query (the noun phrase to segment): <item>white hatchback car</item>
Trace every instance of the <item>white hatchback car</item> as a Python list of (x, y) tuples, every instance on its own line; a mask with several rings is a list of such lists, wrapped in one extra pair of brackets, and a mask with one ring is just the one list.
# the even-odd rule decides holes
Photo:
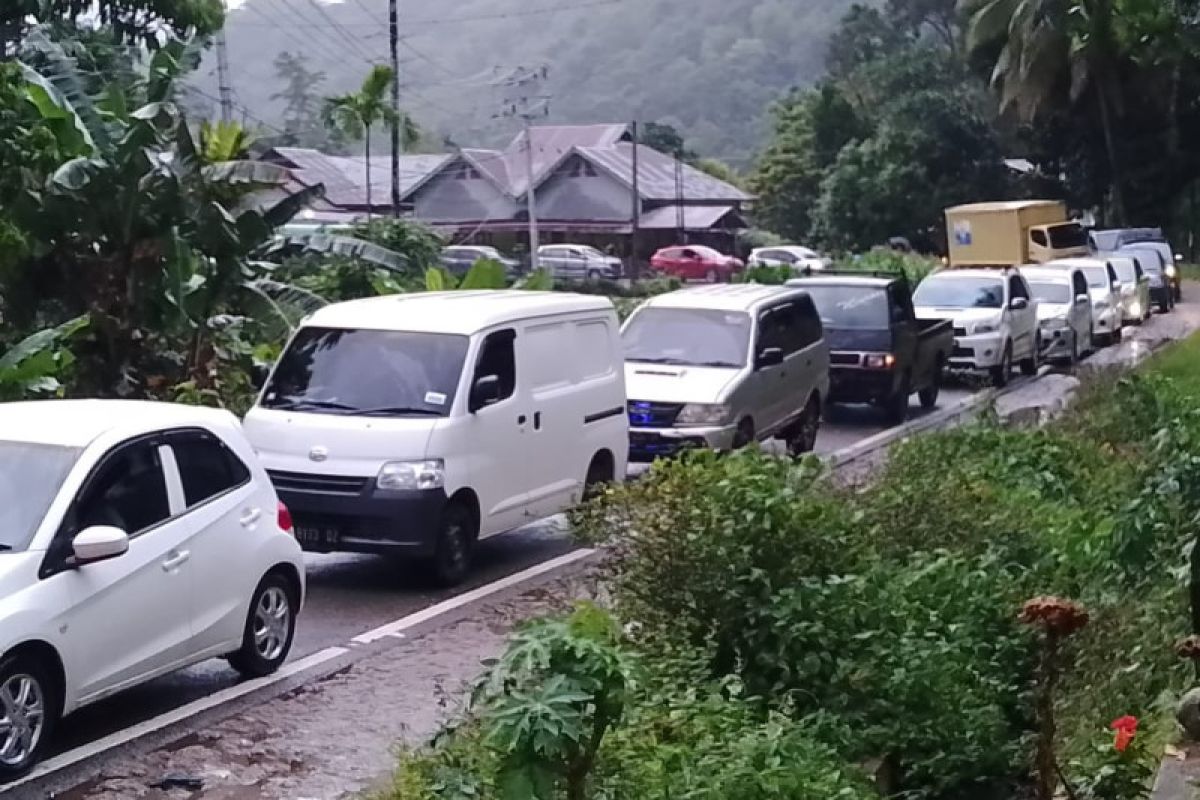
[(46, 401), (3, 405), (0, 422), (0, 550), (0, 785), (31, 769), (61, 717), (116, 692), (193, 663), (222, 655), (245, 676), (263, 676), (276, 670), (289, 654), (305, 587), (302, 551), (290, 532), (291, 521), (233, 416), (226, 412), (171, 404), (128, 401)]

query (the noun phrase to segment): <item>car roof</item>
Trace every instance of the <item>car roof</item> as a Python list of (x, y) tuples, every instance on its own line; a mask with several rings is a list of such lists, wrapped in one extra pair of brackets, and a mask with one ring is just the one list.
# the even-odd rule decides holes
[(1091, 268), (1102, 268), (1107, 266), (1107, 259), (1099, 257), (1080, 257), (1072, 258), (1056, 259), (1050, 262), (1047, 262), (1046, 267), (1064, 266), (1084, 269)]
[(1012, 268), (997, 269), (975, 268), (956, 268), (952, 269), (943, 269), (930, 273), (925, 279), (951, 276), (979, 278), (983, 277), (1001, 280), (1010, 273), (1019, 271)]
[(41, 400), (2, 404), (0, 416), (0, 440), (83, 448), (104, 434), (118, 430), (130, 437), (165, 429), (195, 426), (227, 430), (237, 425), (236, 418), (224, 410), (166, 402), (127, 400)]
[(1069, 284), (1071, 279), (1071, 270), (1059, 267), (1043, 266), (1029, 266), (1021, 269), (1027, 280), (1036, 280), (1060, 282)]
[(604, 297), (561, 292), (541, 292), (518, 290), (463, 290), (391, 295), (343, 302), (319, 309), (304, 321), (304, 327), (386, 330), (470, 335), (494, 326), (531, 318), (582, 312), (612, 312), (612, 302)]
[(802, 294), (800, 290), (794, 287), (748, 283), (746, 284), (716, 284), (686, 288), (653, 297), (646, 301), (644, 307), (675, 308), (688, 308), (733, 311), (753, 311), (781, 297)]
[(890, 285), (901, 280), (900, 276), (892, 278), (866, 275), (862, 276), (844, 275), (822, 275), (818, 274), (789, 280), (786, 285), (799, 288), (809, 285), (832, 286), (858, 286), (885, 289)]

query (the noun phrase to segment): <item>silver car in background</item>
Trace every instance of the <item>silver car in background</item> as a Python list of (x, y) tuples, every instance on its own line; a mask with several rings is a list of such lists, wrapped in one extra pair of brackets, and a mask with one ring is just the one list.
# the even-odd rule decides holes
[(1094, 338), (1106, 346), (1122, 341), (1123, 313), (1117, 275), (1113, 267), (1105, 258), (1093, 257), (1064, 259), (1050, 262), (1045, 266), (1061, 269), (1078, 269), (1083, 272), (1088, 284), (1092, 307)]
[(1087, 279), (1080, 268), (1065, 268), (1026, 266), (1021, 269), (1037, 302), (1037, 310), (1043, 359), (1074, 366), (1084, 354), (1093, 350), (1093, 318), (1091, 298)]
[(578, 281), (591, 280), (616, 280), (621, 277), (622, 265), (620, 259), (606, 254), (591, 246), (570, 244), (554, 244), (538, 247), (538, 267), (547, 270), (557, 279)]
[(1150, 279), (1137, 259), (1129, 254), (1115, 253), (1104, 255), (1117, 273), (1124, 323), (1139, 325), (1146, 319), (1152, 314), (1152, 305), (1150, 293)]

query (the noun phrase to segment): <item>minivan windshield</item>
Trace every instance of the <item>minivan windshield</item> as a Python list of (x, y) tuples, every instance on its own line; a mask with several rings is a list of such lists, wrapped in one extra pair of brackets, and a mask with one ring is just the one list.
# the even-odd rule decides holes
[(445, 417), (451, 410), (470, 340), (460, 335), (357, 329), (304, 328), (299, 332), (285, 351), (263, 395), (262, 406), (267, 408), (342, 415)]
[(15, 467), (0, 471), (0, 557), (5, 552), (23, 550), (28, 546), (71, 469), (79, 457), (80, 449), (35, 443), (0, 441), (0, 462)]
[(1095, 289), (1106, 289), (1110, 287), (1108, 271), (1106, 267), (1095, 266), (1097, 267), (1085, 267), (1081, 268), (1087, 280), (1089, 287)]
[(927, 278), (920, 284), (913, 297), (916, 306), (955, 308), (984, 308), (999, 309), (1003, 306), (1004, 292), (1002, 279), (979, 276), (961, 276), (946, 275)]
[(1054, 304), (1067, 304), (1071, 302), (1071, 288), (1067, 283), (1030, 281), (1030, 286), (1034, 297), (1043, 302)]
[(1137, 278), (1135, 264), (1132, 258), (1126, 257), (1115, 258), (1114, 256), (1110, 261), (1120, 281), (1125, 284), (1132, 284), (1136, 282)]
[(840, 329), (886, 329), (890, 325), (887, 289), (844, 285), (833, 285), (805, 282), (802, 287), (810, 296), (815, 303), (825, 328)]
[(751, 322), (749, 315), (744, 312), (703, 309), (651, 307), (636, 312), (622, 332), (626, 361), (688, 366), (704, 366), (738, 368), (745, 365), (750, 342)]

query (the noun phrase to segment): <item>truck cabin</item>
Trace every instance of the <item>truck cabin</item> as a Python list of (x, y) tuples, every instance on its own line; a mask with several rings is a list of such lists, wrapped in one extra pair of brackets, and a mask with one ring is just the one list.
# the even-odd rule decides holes
[(1078, 221), (1034, 226), (1028, 230), (1028, 244), (1029, 260), (1034, 263), (1047, 263), (1058, 259), (1088, 255), (1088, 235), (1086, 230)]

